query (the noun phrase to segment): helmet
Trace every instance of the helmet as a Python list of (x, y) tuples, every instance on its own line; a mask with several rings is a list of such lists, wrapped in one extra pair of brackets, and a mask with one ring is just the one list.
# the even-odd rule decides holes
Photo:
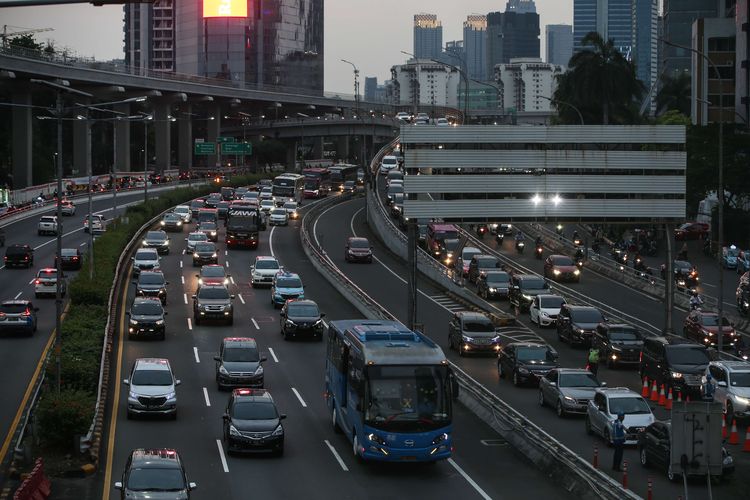
[(692, 290), (692, 293), (693, 297), (698, 297), (698, 291), (696, 290)]
[(711, 374), (709, 373), (705, 375), (707, 376), (705, 377), (707, 381), (710, 381), (712, 378)]

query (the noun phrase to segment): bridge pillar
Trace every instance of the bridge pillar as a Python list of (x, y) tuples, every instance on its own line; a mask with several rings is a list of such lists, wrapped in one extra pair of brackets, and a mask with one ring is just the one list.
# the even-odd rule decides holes
[(296, 140), (290, 140), (287, 144), (286, 152), (285, 171), (292, 172), (296, 171), (297, 152), (298, 144)]
[(179, 107), (182, 112), (178, 121), (178, 164), (181, 171), (190, 171), (193, 166), (193, 125), (191, 116), (192, 107), (190, 103), (184, 103)]
[(221, 106), (217, 103), (208, 106), (208, 115), (209, 119), (207, 122), (207, 142), (217, 143), (217, 156), (208, 156), (207, 158), (210, 163), (209, 165), (213, 166), (219, 163), (221, 157), (218, 153), (220, 145), (218, 145), (218, 139), (221, 133), (221, 123), (222, 117)]
[(318, 137), (313, 137), (313, 151), (312, 153), (313, 159), (322, 159), (324, 155), (324, 141), (325, 137), (320, 136)]
[(345, 161), (348, 160), (350, 152), (349, 149), (349, 136), (340, 136), (337, 140), (337, 154), (338, 158)]
[[(13, 190), (26, 187), (33, 185), (32, 168), (33, 151), (32, 120), (32, 107), (12, 106), (12, 160)], [(32, 106), (32, 98), (30, 90), (21, 90), (12, 93), (12, 103), (25, 106)]]
[(168, 100), (154, 102), (155, 151), (155, 161), (154, 170), (160, 173), (171, 167), (171, 125), (172, 121), (171, 112), (171, 105)]
[[(114, 155), (114, 172), (131, 171), (131, 122), (128, 120), (115, 120), (114, 123), (115, 130), (114, 145), (115, 150)], [(112, 106), (115, 110), (125, 114), (119, 116), (130, 116), (130, 103), (122, 103)]]
[(91, 137), (90, 130), (91, 124), (88, 119), (89, 113), (88, 108), (82, 108), (78, 114), (88, 118), (84, 120), (77, 120), (73, 122), (73, 168), (77, 171), (69, 173), (75, 176), (80, 176), (89, 175), (91, 171)]

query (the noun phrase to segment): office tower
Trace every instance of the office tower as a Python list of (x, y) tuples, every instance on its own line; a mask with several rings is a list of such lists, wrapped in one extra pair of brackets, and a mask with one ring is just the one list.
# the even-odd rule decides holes
[(649, 96), (649, 108), (651, 117), (656, 114), (656, 82), (658, 74), (658, 0), (632, 0), (632, 37), (633, 43), (632, 60), (635, 64), (637, 77), (644, 85)]
[[(719, 10), (719, 2), (715, 0), (664, 0), (663, 5), (664, 29), (664, 39), (679, 45), (691, 46), (692, 25), (698, 18), (710, 18), (717, 17)], [(691, 53), (686, 50), (670, 46), (665, 44), (662, 48), (663, 55), (664, 73), (670, 75), (681, 72), (691, 72)]]
[(735, 64), (736, 70), (735, 80), (736, 84), (736, 91), (735, 110), (738, 117), (742, 121), (747, 124), (750, 119), (750, 90), (750, 40), (749, 36), (750, 28), (750, 1), (746, 0), (737, 0), (736, 7), (735, 25), (736, 29), (736, 60)]
[(436, 15), (422, 13), (414, 15), (413, 36), (413, 54), (418, 59), (435, 59), (439, 58), (442, 51), (442, 26)]
[(573, 33), (571, 25), (563, 24), (546, 25), (546, 56), (547, 62), (551, 64), (567, 66), (573, 51)]
[(439, 58), (437, 60), (444, 63), (455, 66), (460, 67), (462, 71), (466, 71), (466, 67), (464, 44), (463, 40), (452, 41), (446, 42), (445, 47)]
[(573, 27), (574, 53), (582, 50), (582, 39), (590, 32), (598, 32), (605, 40), (612, 39), (615, 45), (626, 57), (630, 58), (633, 43), (632, 36), (633, 0), (574, 0), (574, 23)]
[(508, 0), (506, 4), (506, 12), (513, 12), (521, 14), (526, 13), (536, 13), (536, 8), (535, 4), (533, 0)]
[(483, 81), (487, 79), (486, 64), (487, 20), (487, 16), (473, 14), (468, 16), (463, 25), (464, 49), (465, 54), (467, 71), (469, 78)]
[(540, 39), (539, 15), (535, 13), (495, 12), (487, 15), (487, 69), (488, 75), (493, 75), (495, 64), (507, 63), (513, 58), (540, 58)]
[(152, 70), (160, 72), (174, 72), (174, 14), (175, 8), (173, 0), (155, 0), (153, 4), (139, 3), (124, 4), (123, 8), (124, 14), (124, 38), (125, 64), (143, 70)]
[(736, 30), (734, 18), (717, 17), (717, 18), (700, 18), (694, 21), (692, 28), (692, 42), (690, 46), (706, 55), (716, 66), (719, 75), (709, 67), (709, 63), (702, 57), (692, 54), (691, 79), (691, 118), (693, 124), (706, 125), (710, 122), (715, 123), (721, 118), (724, 122), (735, 123), (735, 97), (736, 87), (735, 82)]

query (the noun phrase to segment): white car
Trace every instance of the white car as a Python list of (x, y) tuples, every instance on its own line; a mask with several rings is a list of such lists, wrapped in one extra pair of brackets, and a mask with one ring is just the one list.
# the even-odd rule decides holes
[(561, 309), (562, 305), (567, 303), (562, 296), (547, 294), (542, 294), (534, 297), (529, 309), (530, 321), (535, 323), (541, 327), (554, 325)]
[(265, 199), (261, 201), (260, 206), (261, 211), (266, 213), (267, 215), (274, 207), (275, 209), (275, 203), (273, 199)]
[(76, 209), (76, 205), (72, 202), (67, 200), (63, 200), (61, 206), (61, 214), (64, 216), (71, 216), (75, 215)]
[(259, 199), (262, 201), (267, 200), (273, 200), (273, 198), (272, 187), (264, 187), (261, 191), (259, 195)]
[(140, 358), (135, 361), (129, 378), (123, 380), (124, 385), (129, 386), (127, 412), (127, 417), (130, 418), (134, 415), (166, 415), (174, 419), (177, 414), (177, 407), (176, 386), (180, 385), (180, 380), (175, 379), (168, 360), (157, 358)]
[(271, 286), (276, 275), (282, 268), (274, 257), (270, 256), (257, 256), (254, 263), (251, 267), (251, 283), (252, 287), (256, 287), (260, 285), (266, 285)]
[(38, 235), (51, 234), (56, 235), (58, 230), (58, 225), (56, 216), (42, 216), (39, 221), (38, 226)]
[(289, 217), (287, 211), (283, 208), (273, 208), (270, 212), (269, 220), (269, 224), (273, 226), (276, 225), (288, 225)]
[(437, 118), (435, 124), (437, 126), (450, 126), (450, 122), (445, 118)]
[(638, 443), (638, 433), (654, 422), (655, 418), (647, 401), (639, 394), (625, 387), (603, 388), (596, 389), (593, 399), (589, 400), (585, 421), (585, 427), (587, 434), (599, 434), (609, 446), (613, 444), (613, 424), (619, 413), (624, 415), (623, 424), (625, 428), (625, 445), (634, 445)]
[(135, 257), (132, 257), (133, 263), (133, 271), (136, 276), (138, 276), (142, 270), (152, 270), (160, 268), (160, 258), (156, 248), (141, 248), (136, 251)]
[(186, 253), (193, 253), (196, 244), (203, 242), (208, 242), (208, 235), (200, 230), (196, 232), (191, 232), (186, 239), (187, 244)]
[(299, 216), (298, 210), (299, 210), (298, 202), (290, 201), (284, 204), (283, 207), (286, 211), (290, 219), (297, 219)]
[(398, 168), (398, 161), (396, 156), (390, 155), (385, 155), (381, 161), (380, 168), (380, 174), (385, 175), (392, 170)]
[[(100, 215), (93, 214), (91, 217), (91, 225), (95, 233), (103, 232), (104, 228), (104, 220), (105, 220), (104, 216)], [(87, 216), (84, 220), (84, 232), (88, 233), (90, 229), (89, 228), (89, 217)]]
[(720, 361), (711, 361), (706, 370), (706, 375), (711, 374), (715, 388), (714, 401), (722, 404), (726, 412), (727, 422), (737, 419), (750, 416), (750, 363), (746, 361), (736, 361), (722, 360)]
[(192, 220), (192, 213), (189, 205), (177, 205), (173, 211), (175, 213), (179, 215), (182, 219), (183, 223), (190, 223)]
[[(55, 296), (57, 287), (57, 268), (44, 268), (39, 270), (34, 281), (35, 291), (35, 296), (38, 298), (45, 296)], [(63, 274), (61, 282), (61, 295), (65, 296), (67, 289), (67, 284)]]
[(408, 123), (411, 121), (411, 115), (407, 112), (403, 112), (403, 111), (397, 113), (396, 118), (397, 119), (403, 122)]
[(250, 201), (257, 200), (261, 194), (257, 191), (246, 191), (242, 196), (242, 200)]

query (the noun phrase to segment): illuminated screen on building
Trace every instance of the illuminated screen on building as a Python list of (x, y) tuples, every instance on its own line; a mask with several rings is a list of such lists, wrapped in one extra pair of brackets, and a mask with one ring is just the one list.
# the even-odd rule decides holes
[(243, 18), (248, 16), (248, 0), (203, 0), (203, 18), (230, 17), (239, 17)]

